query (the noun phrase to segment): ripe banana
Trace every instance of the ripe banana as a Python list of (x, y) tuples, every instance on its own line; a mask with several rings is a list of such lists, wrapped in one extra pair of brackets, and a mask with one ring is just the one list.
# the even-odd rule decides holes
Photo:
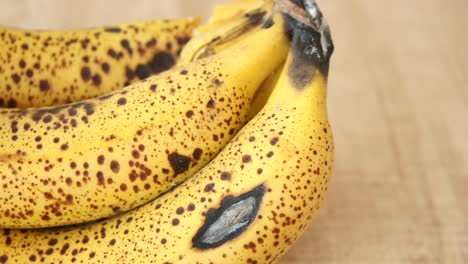
[(289, 42), (280, 19), (275, 26), (267, 28), (261, 26), (274, 6), (272, 2), (259, 11), (265, 18), (253, 21), (247, 17), (239, 18), (247, 24), (256, 23), (257, 27), (240, 36), (235, 45), (227, 45), (215, 55), (165, 72), (113, 93), (91, 100), (68, 105), (36, 109), (10, 109), (0, 111), (0, 228), (28, 228), (58, 226), (94, 220), (133, 208), (150, 200), (186, 179), (201, 168), (221, 150), (247, 120), (251, 101), (257, 89), (273, 70), (285, 61)]
[[(286, 65), (267, 104), (255, 118), (246, 125), (215, 159), (195, 175), (170, 192), (139, 208), (113, 218), (82, 226), (49, 230), (6, 230), (0, 240), (0, 259), (5, 263), (27, 263), (31, 261), (51, 263), (199, 263), (276, 263), (315, 216), (326, 193), (333, 165), (333, 140), (326, 112), (326, 84), (329, 60), (333, 48), (327, 27), (320, 27), (325, 24), (318, 16), (318, 32), (286, 15), (292, 37), (292, 45)], [(282, 22), (281, 16), (273, 17), (275, 25)]]
[(199, 19), (178, 19), (174, 20), (148, 21), (82, 30), (56, 31), (37, 31), (6, 28), (0, 28), (0, 93), (0, 107), (15, 107), (22, 108), (48, 106), (74, 102), (106, 94), (141, 79), (168, 69), (174, 65), (182, 48), (192, 36), (192, 31), (199, 24)]

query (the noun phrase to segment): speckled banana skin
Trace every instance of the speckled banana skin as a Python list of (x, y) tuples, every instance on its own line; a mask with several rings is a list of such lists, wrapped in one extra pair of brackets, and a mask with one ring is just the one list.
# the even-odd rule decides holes
[(218, 153), (247, 121), (251, 101), (258, 87), (286, 58), (289, 43), (279, 18), (278, 25), (266, 28), (259, 25), (243, 35), (236, 43), (221, 50), (218, 54), (168, 71), (127, 87), (120, 91), (78, 103), (48, 108), (26, 109), (5, 109), (0, 112), (0, 228), (29, 228), (58, 226), (84, 222), (110, 216), (145, 203), (183, 181), (201, 168)]
[[(246, 125), (215, 159), (195, 175), (170, 192), (139, 208), (114, 218), (87, 225), (64, 229), (27, 231), (7, 230), (0, 238), (0, 259), (5, 263), (28, 263), (32, 261), (50, 263), (208, 263), (257, 263), (277, 263), (282, 255), (287, 251), (315, 216), (326, 194), (334, 162), (334, 146), (326, 109), (326, 83), (331, 48), (325, 55), (315, 41), (313, 46), (319, 51), (314, 55), (304, 53), (304, 43), (301, 39), (305, 32), (293, 29), (292, 47), (286, 64), (271, 96), (262, 111)], [(322, 56), (319, 62), (311, 57), (318, 54)], [(279, 23), (281, 17), (275, 16), (275, 23)]]
[(171, 68), (176, 62), (182, 48), (192, 36), (192, 31), (199, 24), (199, 19), (176, 19), (174, 20), (146, 21), (89, 29), (61, 31), (42, 31), (24, 30), (0, 27), (0, 107), (11, 107), (23, 108), (48, 106), (80, 101), (109, 93), (129, 84)]

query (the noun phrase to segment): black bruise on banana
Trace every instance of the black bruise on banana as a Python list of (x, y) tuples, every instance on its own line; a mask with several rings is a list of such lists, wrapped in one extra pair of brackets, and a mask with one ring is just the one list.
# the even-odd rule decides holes
[(170, 164), (173, 169), (174, 173), (174, 177), (185, 172), (189, 169), (190, 164), (193, 160), (191, 158), (183, 155), (181, 155), (176, 152), (173, 152), (168, 155), (168, 159)]
[(265, 192), (265, 185), (262, 184), (252, 190), (237, 197), (232, 196), (228, 196), (223, 199), (219, 208), (217, 209), (210, 209), (206, 215), (206, 219), (204, 224), (192, 239), (193, 247), (201, 249), (206, 249), (219, 247), (226, 242), (235, 238), (242, 234), (255, 219), (259, 210), (261, 202)]
[[(321, 33), (315, 29), (310, 27), (286, 14), (284, 14), (286, 22), (286, 31), (292, 40), (291, 41), (291, 47), (293, 55), (292, 64), (289, 70), (288, 74), (294, 87), (301, 90), (309, 84), (312, 80), (316, 71), (319, 70), (325, 77), (328, 76), (329, 64), (330, 58), (334, 48), (328, 27), (326, 27)], [(325, 51), (323, 50), (322, 43), (322, 38), (324, 38), (327, 46)], [(302, 8), (304, 7), (302, 1), (293, 1)]]
[(275, 23), (272, 17), (270, 17), (263, 23), (262, 28), (266, 29), (269, 28), (275, 24)]

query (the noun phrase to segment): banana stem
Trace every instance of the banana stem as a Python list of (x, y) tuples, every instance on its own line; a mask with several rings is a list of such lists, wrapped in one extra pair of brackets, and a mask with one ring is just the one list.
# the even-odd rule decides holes
[(263, 22), (266, 16), (267, 12), (261, 9), (257, 9), (247, 13), (244, 17), (246, 21), (226, 32), (223, 36), (219, 36), (213, 39), (204, 45), (196, 52), (191, 61), (198, 60), (209, 56), (215, 54), (214, 48), (215, 46), (224, 44), (233, 40), (241, 36), (257, 26)]
[(281, 12), (287, 15), (292, 18), (300, 24), (293, 25), (293, 31), (297, 28), (302, 28), (310, 31), (314, 31), (320, 35), (320, 41), (321, 47), (324, 57), (328, 60), (332, 53), (334, 48), (332, 39), (331, 38), (329, 26), (327, 22), (315, 1), (316, 0), (276, 0), (276, 8)]

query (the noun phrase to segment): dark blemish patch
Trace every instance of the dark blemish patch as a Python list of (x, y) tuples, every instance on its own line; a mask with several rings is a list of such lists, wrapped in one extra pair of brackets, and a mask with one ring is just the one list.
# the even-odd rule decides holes
[(14, 73), (16, 74), (12, 74), (11, 76), (13, 80), (15, 83), (19, 83), (21, 80), (21, 78), (18, 74)]
[(128, 80), (132, 80), (135, 76), (135, 74), (131, 68), (127, 66), (126, 69), (126, 77)]
[(49, 240), (48, 243), (49, 246), (53, 246), (57, 244), (58, 240), (54, 238), (53, 238)]
[(68, 249), (69, 249), (70, 245), (69, 243), (65, 243), (60, 251), (60, 254), (63, 255), (65, 254)]
[(120, 33), (121, 31), (122, 30), (118, 27), (108, 27), (104, 29), (105, 32), (114, 33)]
[(26, 66), (26, 64), (24, 60), (22, 58), (19, 63), (19, 67), (21, 68), (25, 68)]
[(157, 86), (158, 85), (154, 84), (150, 86), (150, 90), (154, 92), (155, 90), (156, 92), (157, 87)]
[(199, 160), (201, 157), (203, 151), (201, 150), (203, 149), (197, 148), (193, 151), (193, 153), (192, 154), (194, 159), (197, 160)]
[(86, 66), (81, 69), (81, 77), (84, 82), (85, 80), (85, 82), (90, 80), (91, 78), (91, 71), (89, 67)]
[(190, 40), (190, 36), (176, 36), (176, 39), (179, 45), (184, 45)]
[(169, 69), (170, 68), (175, 64), (175, 60), (172, 54), (167, 52), (160, 52), (155, 55), (154, 55), (149, 64), (149, 65), (154, 73), (159, 73)]
[(215, 101), (212, 99), (210, 99), (207, 103), (207, 108), (213, 109), (215, 106)]
[(178, 218), (174, 218), (172, 221), (172, 225), (175, 226), (179, 225), (180, 221)]
[(8, 256), (6, 255), (2, 255), (0, 258), (0, 263), (2, 263), (2, 264), (7, 262), (8, 260)]
[(107, 54), (111, 57), (115, 59), (118, 59), (118, 55), (115, 50), (113, 50), (112, 48), (108, 50)]
[(73, 199), (74, 199), (72, 195), (68, 194), (67, 196), (66, 194), (66, 200), (68, 204), (72, 204), (73, 203)]
[(112, 160), (110, 164), (110, 166), (111, 170), (115, 173), (118, 173), (120, 169), (120, 165), (118, 161), (114, 160)]
[(43, 120), (44, 123), (48, 123), (52, 120), (52, 116), (50, 115), (48, 115), (44, 117)]
[(96, 175), (96, 176), (98, 180), (98, 185), (104, 185), (105, 183), (105, 181), (103, 173), (104, 172), (98, 171)]
[(174, 172), (174, 177), (178, 175), (179, 174), (183, 173), (188, 170), (190, 164), (192, 160), (188, 157), (183, 155), (181, 155), (176, 152), (173, 152), (168, 155), (168, 159), (172, 168)]
[(101, 76), (97, 74), (95, 74), (94, 76), (93, 74), (92, 81), (93, 85), (97, 86), (101, 86), (100, 85), (102, 82)]
[(121, 45), (130, 55), (133, 54), (133, 51), (128, 40), (126, 39), (122, 39), (120, 43)]
[(46, 80), (40, 80), (39, 85), (40, 91), (43, 92), (47, 92), (50, 88), (49, 82)]
[(224, 243), (237, 237), (244, 232), (247, 228), (255, 219), (265, 192), (265, 186), (262, 184), (254, 189), (237, 197), (228, 196), (223, 199), (219, 208), (215, 209), (210, 209), (206, 214), (205, 224), (200, 228), (192, 240), (193, 246), (200, 249), (216, 248)]
[(279, 138), (278, 137), (274, 137), (274, 138), (270, 140), (270, 144), (272, 145), (276, 145), (279, 140)]
[(68, 114), (71, 116), (74, 116), (78, 113), (77, 112), (75, 108), (71, 108), (68, 110)]
[(274, 21), (272, 17), (269, 18), (263, 23), (262, 28), (266, 29), (269, 28), (274, 25)]
[(192, 203), (190, 203), (187, 208), (188, 211), (194, 211), (195, 209), (195, 205)]
[(117, 101), (117, 104), (120, 105), (125, 105), (127, 103), (127, 99), (125, 97), (121, 97), (123, 98), (119, 98)]
[(152, 39), (150, 40), (146, 43), (146, 47), (151, 48), (149, 47), (154, 47), (156, 44), (156, 39)]
[(7, 102), (7, 108), (15, 108), (17, 106), (17, 102), (13, 99), (9, 99)]
[(151, 69), (146, 65), (141, 64), (137, 65), (135, 72), (136, 76), (140, 79), (144, 79), (148, 78), (151, 74)]
[(6, 240), (6, 245), (9, 246), (11, 245), (12, 241), (11, 237), (7, 237)]
[(49, 192), (45, 192), (47, 193), (44, 193), (44, 197), (49, 200), (52, 199), (53, 199), (53, 195)]
[(65, 181), (68, 186), (71, 186), (73, 184), (73, 180), (71, 178), (67, 177)]
[(85, 110), (87, 115), (92, 115), (94, 113), (94, 109), (92, 104), (88, 103), (87, 103), (83, 105), (83, 107)]
[(226, 181), (231, 179), (231, 177), (232, 177), (230, 172), (224, 171), (226, 172), (222, 172), (221, 175), (221, 180)]
[(100, 165), (104, 164), (105, 158), (103, 155), (99, 155), (97, 159), (98, 164)]
[(63, 152), (64, 151), (68, 149), (68, 143), (64, 143), (66, 144), (62, 144), (60, 148)]
[(250, 136), (249, 138), (249, 142), (251, 142), (255, 141), (255, 136)]
[(108, 73), (109, 73), (110, 69), (110, 65), (108, 63), (104, 62), (101, 66), (101, 67), (103, 71), (103, 72)]
[[(323, 34), (285, 14), (287, 29), (292, 35), (291, 47), (292, 53), (292, 58), (291, 65), (288, 70), (288, 73), (290, 80), (296, 89), (301, 90), (305, 88), (312, 80), (317, 69), (326, 77), (328, 72), (330, 57), (334, 49), (329, 30), (328, 28), (323, 29)], [(323, 50), (322, 43), (322, 37), (326, 39), (327, 44), (326, 51)]]
[(181, 215), (184, 213), (185, 209), (182, 207), (178, 207), (176, 210), (176, 214)]
[(182, 75), (187, 75), (188, 73), (188, 71), (187, 70), (183, 70), (179, 73)]
[(247, 163), (251, 161), (251, 156), (249, 155), (244, 155), (242, 158), (242, 162), (245, 163)]
[(220, 86), (223, 82), (216, 78), (214, 81), (214, 83), (216, 86)]
[(190, 110), (186, 112), (186, 116), (187, 118), (191, 118), (194, 114), (195, 113), (191, 110)]
[(204, 189), (205, 192), (211, 192), (213, 189), (215, 185), (214, 183), (209, 183), (211, 184), (207, 184)]

